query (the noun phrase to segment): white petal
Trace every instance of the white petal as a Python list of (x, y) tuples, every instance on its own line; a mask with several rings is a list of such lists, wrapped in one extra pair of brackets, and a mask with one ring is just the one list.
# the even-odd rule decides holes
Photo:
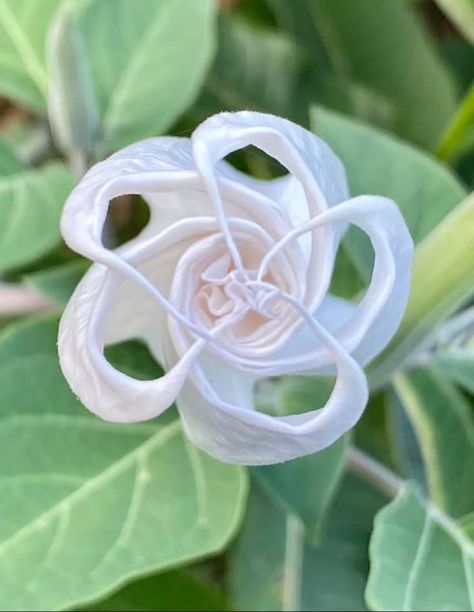
[[(309, 220), (310, 214), (304, 191), (300, 182), (290, 174), (270, 180), (262, 180), (256, 179), (234, 168), (226, 162), (222, 162), (217, 165), (217, 173), (238, 183), (247, 185), (252, 191), (260, 193), (277, 205), (275, 210), (283, 215), (290, 227), (296, 227)], [(297, 241), (304, 254), (305, 262), (305, 268), (308, 264), (311, 252), (311, 235), (304, 235)], [(229, 210), (226, 205), (226, 212)], [(337, 202), (327, 202), (331, 204)]]
[[(141, 234), (127, 245), (139, 243), (154, 237), (175, 222), (193, 217), (214, 216), (213, 208), (195, 170), (189, 139), (181, 138), (162, 137), (143, 141), (125, 148), (92, 168), (71, 193), (64, 207), (61, 222), (61, 230), (66, 243), (75, 251), (93, 260), (112, 266), (113, 258), (103, 246), (102, 239), (103, 227), (110, 200), (118, 196), (132, 194), (144, 195), (150, 206), (151, 217), (150, 222)], [(231, 171), (232, 179), (219, 174), (226, 205), (231, 215), (253, 220), (273, 235), (287, 231), (288, 227), (275, 204), (259, 192), (252, 192), (246, 184), (235, 182), (235, 176)]]
[[(374, 270), (369, 288), (359, 304), (354, 307), (353, 315), (349, 317), (349, 308), (335, 308), (330, 323), (326, 317), (331, 329), (338, 329), (336, 336), (357, 361), (360, 365), (365, 365), (384, 349), (399, 327), (409, 296), (411, 281), (411, 268), (413, 257), (413, 242), (398, 207), (390, 200), (376, 196), (360, 196), (340, 206), (346, 209), (342, 213), (347, 223), (354, 223), (367, 233), (372, 242), (375, 252)], [(393, 261), (394, 266), (391, 273), (389, 260)]]
[[(68, 198), (62, 217), (62, 229), (66, 242), (78, 252), (114, 270), (122, 276), (116, 299), (120, 307), (113, 308), (107, 328), (107, 341), (116, 341), (119, 336), (131, 337), (139, 331), (145, 336), (143, 329), (149, 328), (147, 341), (156, 357), (161, 360), (160, 337), (166, 331), (162, 322), (167, 313), (158, 309), (156, 297), (144, 290), (141, 275), (166, 298), (177, 262), (182, 253), (198, 236), (192, 226), (200, 227), (198, 220), (204, 221), (203, 215), (211, 211), (208, 198), (201, 189), (199, 178), (194, 171), (189, 139), (160, 138), (144, 141), (128, 147), (92, 168)], [(102, 243), (102, 230), (110, 199), (119, 195), (144, 192), (155, 194), (148, 199), (151, 203), (151, 222), (139, 236), (114, 252), (105, 248)], [(273, 204), (258, 193), (252, 192), (246, 187), (223, 177), (221, 187), (227, 206), (238, 217), (253, 219), (258, 226), (269, 227), (270, 235), (277, 239), (286, 233), (288, 227)], [(175, 239), (175, 248), (160, 256), (160, 261), (155, 261), (152, 253), (162, 233), (174, 228), (171, 224), (186, 226), (187, 243), (179, 237)], [(296, 246), (292, 253), (295, 269), (301, 269), (301, 254)]]
[(178, 397), (177, 404), (186, 433), (195, 444), (208, 453), (223, 461), (251, 465), (261, 465), (285, 461), (321, 450), (329, 446), (355, 424), (364, 410), (368, 396), (367, 384), (362, 370), (344, 351), (340, 345), (325, 334), (321, 339), (331, 352), (338, 368), (338, 376), (332, 394), (325, 406), (303, 414), (284, 417), (273, 417), (253, 410), (251, 395), (254, 380), (249, 375), (233, 373), (234, 391), (230, 392), (223, 382), (226, 372), (220, 372), (217, 363), (208, 369), (199, 358), (194, 368), (193, 380), (187, 383)]
[[(359, 304), (355, 304), (350, 318), (350, 306), (339, 300), (330, 302), (322, 307), (321, 314), (339, 342), (362, 365), (367, 363), (386, 346), (398, 328), (408, 300), (411, 278), (411, 266), (413, 255), (413, 243), (402, 216), (394, 202), (380, 196), (359, 196), (331, 208), (309, 222), (314, 225), (332, 222), (353, 223), (366, 232), (372, 243), (375, 253), (374, 269), (369, 287)], [(272, 363), (255, 360), (245, 362), (244, 367), (261, 371), (261, 376), (274, 376), (291, 373), (326, 373), (331, 361), (331, 355), (321, 343), (315, 341), (312, 350), (304, 350), (311, 342), (301, 340), (309, 337), (307, 329), (303, 323), (300, 330), (274, 357)], [(332, 316), (328, 309), (331, 305), (334, 310)], [(317, 309), (314, 317), (319, 318)], [(299, 235), (296, 229), (293, 234)]]
[[(311, 133), (287, 120), (256, 112), (238, 112), (215, 115), (201, 124), (192, 135), (192, 140), (196, 166), (206, 186), (222, 228), (225, 229), (225, 215), (214, 170), (215, 165), (231, 152), (252, 145), (261, 149), (284, 165), (299, 182), (302, 186), (310, 215), (314, 216), (325, 210), (328, 205), (347, 199), (348, 190), (343, 166), (326, 144)], [(330, 226), (313, 233), (311, 254), (308, 267), (306, 304), (314, 306), (319, 304), (328, 287), (333, 267), (334, 246), (339, 237)], [(306, 210), (291, 213), (294, 218), (305, 218)], [(302, 202), (300, 198), (294, 202)]]
[[(254, 145), (276, 159), (298, 179), (311, 181), (310, 175), (317, 184), (329, 206), (346, 200), (349, 194), (345, 170), (340, 160), (325, 142), (306, 129), (285, 119), (267, 114), (248, 111), (230, 113), (226, 112), (212, 116), (201, 124), (191, 136), (195, 147), (198, 142), (205, 142), (215, 163), (234, 151), (250, 145)], [(286, 176), (272, 181), (262, 181), (244, 174), (229, 166), (227, 170), (221, 170), (234, 180), (247, 182), (248, 186), (276, 200), (280, 199), (278, 192), (287, 188)], [(290, 150), (295, 150), (305, 165), (304, 169)], [(287, 200), (288, 205), (294, 204)]]
[(71, 194), (65, 204), (61, 221), (61, 230), (67, 244), (73, 249), (91, 259), (95, 259), (103, 252), (102, 241), (102, 231), (110, 200), (114, 197), (126, 194), (141, 194), (153, 191), (156, 183), (160, 192), (171, 192), (184, 188), (183, 183), (194, 175), (194, 166), (190, 150), (189, 140), (182, 138), (157, 138), (143, 141), (127, 147), (91, 168)]
[(117, 275), (95, 264), (89, 271), (76, 289), (62, 317), (59, 331), (58, 346), (61, 368), (71, 388), (89, 410), (108, 421), (131, 422), (147, 420), (158, 416), (174, 402), (184, 383), (195, 359), (202, 347), (196, 344), (184, 357), (161, 378), (150, 381), (138, 381), (118, 371), (108, 363), (103, 354), (104, 321), (111, 304), (115, 297), (115, 291), (118, 281)]

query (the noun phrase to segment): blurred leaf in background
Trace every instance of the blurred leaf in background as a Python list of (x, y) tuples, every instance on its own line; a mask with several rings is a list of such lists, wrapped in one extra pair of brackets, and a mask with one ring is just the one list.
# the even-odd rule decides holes
[(0, 5), (0, 89), (1, 93), (19, 102), (35, 112), (46, 113), (46, 102), (48, 83), (48, 78), (46, 62), (46, 47), (45, 43), (48, 31), (54, 16), (62, 0), (1, 0)]
[(58, 162), (49, 162), (39, 168), (30, 168), (21, 162), (6, 142), (0, 141), (0, 272), (26, 264), (43, 255), (60, 243), (59, 221), (64, 201), (73, 186), (73, 182), (69, 172), (63, 164)]

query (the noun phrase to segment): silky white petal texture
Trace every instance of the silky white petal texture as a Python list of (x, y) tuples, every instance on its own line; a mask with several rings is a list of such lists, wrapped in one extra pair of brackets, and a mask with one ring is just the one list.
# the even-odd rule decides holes
[[(324, 449), (329, 446), (356, 423), (362, 414), (368, 399), (368, 391), (365, 377), (360, 367), (328, 333), (315, 321), (316, 334), (332, 353), (337, 369), (337, 378), (332, 394), (324, 407), (318, 407), (304, 414), (276, 417), (257, 412), (246, 407), (249, 396), (249, 379), (241, 379), (241, 392), (237, 397), (242, 403), (235, 404), (235, 396), (228, 399), (219, 396), (200, 364), (196, 365), (198, 385), (187, 384), (178, 398), (177, 403), (187, 435), (197, 446), (221, 460), (251, 465), (265, 465), (289, 460)], [(215, 363), (211, 373), (217, 379), (221, 373)]]
[[(323, 321), (325, 325), (361, 365), (365, 365), (385, 347), (398, 328), (408, 300), (411, 277), (411, 264), (413, 256), (413, 243), (402, 217), (396, 205), (389, 199), (377, 196), (358, 196), (334, 208), (309, 222), (308, 227), (322, 222), (325, 217), (335, 221), (343, 219), (365, 231), (371, 240), (375, 253), (374, 269), (369, 288), (358, 305), (329, 296), (314, 313), (316, 319)], [(327, 372), (328, 356), (323, 346), (315, 349), (315, 343), (311, 341), (308, 327), (303, 325), (281, 351), (281, 359), (285, 364), (286, 373), (305, 374), (318, 374)], [(271, 375), (281, 374), (281, 368), (276, 368)]]
[[(58, 344), (62, 369), (69, 383), (84, 404), (106, 420), (122, 422), (132, 422), (136, 420), (145, 420), (157, 416), (173, 402), (182, 388), (190, 369), (194, 357), (191, 351), (163, 377), (155, 381), (138, 381), (116, 370), (108, 363), (103, 355), (103, 317), (107, 310), (108, 302), (114, 298), (114, 286), (118, 280), (111, 272), (95, 266), (81, 283), (67, 308), (61, 321)], [(131, 405), (136, 406), (136, 411), (129, 410)]]
[[(77, 287), (62, 317), (59, 334), (59, 356), (65, 378), (87, 408), (108, 421), (131, 422), (154, 418), (176, 402), (187, 435), (199, 447), (223, 461), (256, 465), (288, 460), (326, 448), (358, 421), (369, 397), (362, 367), (388, 343), (400, 322), (408, 296), (413, 245), (401, 215), (393, 201), (376, 196), (349, 197), (343, 166), (327, 145), (311, 133), (283, 119), (259, 113), (241, 112), (216, 115), (199, 126), (190, 138), (155, 138), (127, 147), (91, 169), (66, 201), (61, 226), (67, 245), (96, 262)], [(334, 389), (326, 404), (302, 415), (275, 417), (255, 411), (254, 388), (260, 378), (290, 374), (336, 374)], [(370, 238), (375, 254), (372, 280), (358, 305), (335, 298), (327, 294), (334, 266), (335, 253), (344, 230), (353, 223)], [(114, 251), (103, 246), (102, 235), (110, 200), (123, 194), (141, 194), (150, 206), (150, 223), (137, 237)], [(116, 370), (104, 357), (104, 345), (132, 338), (142, 339), (167, 372), (161, 378), (149, 381), (136, 380)], [(225, 161), (227, 154), (253, 144), (287, 168), (288, 175), (269, 181), (257, 180), (236, 170)]]
[[(232, 152), (250, 145), (256, 146), (285, 166), (300, 183), (305, 195), (307, 206), (310, 216), (316, 215), (326, 209), (328, 205), (339, 202), (347, 198), (348, 192), (344, 168), (339, 160), (325, 143), (308, 131), (285, 119), (260, 113), (242, 111), (235, 113), (221, 113), (210, 118), (201, 124), (192, 135), (193, 146), (197, 168), (206, 186), (222, 228), (225, 228), (225, 212), (223, 208), (215, 175), (213, 171), (215, 164)], [(326, 227), (313, 237), (307, 272), (307, 294), (305, 300), (306, 305), (314, 308), (319, 304), (328, 288), (333, 268), (334, 259), (329, 254), (334, 253), (339, 234), (334, 232), (332, 227)], [(302, 212), (293, 213), (293, 217), (304, 218), (306, 210)]]

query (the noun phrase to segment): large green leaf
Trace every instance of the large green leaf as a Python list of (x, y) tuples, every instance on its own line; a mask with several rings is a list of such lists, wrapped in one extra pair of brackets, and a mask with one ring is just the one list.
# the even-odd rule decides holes
[(437, 506), (452, 516), (458, 517), (474, 510), (474, 425), (469, 404), (461, 393), (434, 369), (426, 368), (418, 368), (404, 376), (400, 375), (395, 378), (395, 388), (406, 412), (410, 419), (421, 448), (430, 495)]
[(140, 580), (132, 583), (120, 591), (105, 600), (86, 608), (87, 612), (113, 612), (119, 610), (123, 612), (135, 612), (182, 611), (195, 611), (220, 612), (229, 609), (223, 597), (213, 587), (203, 584), (182, 571), (175, 570)]
[[(258, 467), (253, 469), (252, 473), (260, 486), (264, 488), (275, 504), (279, 505), (303, 523), (309, 539), (315, 540), (319, 537), (322, 522), (334, 495), (341, 476), (346, 452), (350, 436), (344, 436), (328, 448), (318, 453), (280, 464)], [(309, 411), (325, 404), (329, 395), (331, 387), (328, 380), (312, 377), (293, 376), (265, 381), (259, 385), (256, 400), (260, 410), (279, 416)]]
[(0, 0), (0, 92), (35, 111), (46, 112), (47, 73), (45, 53), (46, 37), (52, 19), (62, 0)]
[(293, 32), (296, 41), (306, 46), (309, 58), (313, 63), (315, 78), (320, 81), (320, 73), (328, 72), (328, 64), (331, 72), (348, 83), (358, 83), (377, 95), (389, 100), (395, 111), (395, 132), (423, 146), (432, 147), (437, 143), (441, 132), (453, 113), (456, 103), (455, 85), (446, 67), (442, 63), (434, 45), (410, 3), (390, 0), (350, 0), (301, 0), (289, 3), (284, 0), (267, 0), (268, 4), (274, 8), (279, 24)]
[(86, 56), (85, 42), (75, 17), (74, 6), (71, 2), (64, 2), (55, 19), (48, 38), (48, 59), (49, 75), (48, 98), (48, 113), (52, 136), (56, 144), (65, 154), (78, 177), (80, 177), (86, 172), (94, 153), (94, 147), (100, 125), (99, 111), (95, 94), (89, 62)]
[(28, 168), (15, 160), (3, 142), (0, 149), (0, 271), (23, 265), (41, 256), (54, 247), (60, 242), (59, 221), (63, 204), (73, 185), (70, 174), (62, 164), (52, 161), (40, 168)]
[(247, 516), (233, 556), (230, 575), (231, 589), (235, 610), (326, 610), (364, 610), (363, 593), (368, 572), (368, 544), (374, 514), (381, 506), (384, 500), (373, 488), (353, 477), (347, 477), (335, 499), (325, 527), (320, 545), (316, 546), (305, 540), (303, 525), (294, 514), (287, 513), (283, 507), (274, 503), (274, 499), (267, 491), (256, 484), (252, 489)]
[[(319, 537), (322, 523), (340, 480), (349, 438), (345, 435), (330, 447), (318, 453), (283, 463), (255, 468), (252, 471), (260, 486), (266, 489), (267, 494), (273, 498), (273, 503), (281, 505), (286, 511), (294, 515), (303, 523), (309, 539), (315, 540)], [(268, 381), (260, 385), (257, 395), (257, 403), (260, 409), (280, 416), (313, 410), (318, 406), (323, 406), (329, 395), (331, 386), (328, 380), (306, 376), (289, 376), (275, 380)]]
[(375, 610), (472, 610), (474, 606), (474, 543), (462, 527), (430, 503), (424, 501), (411, 485), (406, 485), (395, 500), (377, 515), (370, 548), (371, 569), (365, 597), (370, 608)]
[(282, 464), (266, 466), (255, 469), (253, 473), (262, 486), (266, 487), (269, 494), (274, 496), (275, 502), (281, 504), (302, 521), (308, 533), (308, 537), (314, 538), (320, 534), (321, 523), (328, 508), (340, 478), (344, 462), (345, 451), (349, 440), (347, 436), (341, 438), (330, 447), (318, 453)]
[(237, 527), (244, 503), (246, 488), (245, 472), (236, 467), (220, 463), (199, 452), (184, 439), (178, 421), (161, 420), (156, 423), (122, 426), (99, 421), (84, 410), (69, 390), (59, 370), (55, 347), (57, 321), (39, 319), (7, 328), (0, 337), (0, 443), (2, 450), (0, 488), (0, 610), (28, 610), (65, 608), (95, 598), (119, 586), (126, 580), (215, 552), (224, 546)]
[(214, 35), (213, 26), (216, 4), (213, 0), (194, 2), (183, 0), (89, 0), (79, 15), (79, 26), (84, 38), (85, 52), (90, 68), (101, 121), (98, 150), (100, 156), (139, 139), (163, 133), (181, 114), (197, 94), (202, 83), (214, 50)]

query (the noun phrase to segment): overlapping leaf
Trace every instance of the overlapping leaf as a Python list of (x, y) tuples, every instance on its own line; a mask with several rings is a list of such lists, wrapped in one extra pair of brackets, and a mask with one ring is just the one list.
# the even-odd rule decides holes
[(124, 612), (152, 612), (172, 610), (185, 610), (189, 612), (203, 610), (221, 612), (228, 609), (225, 599), (217, 590), (210, 585), (203, 584), (182, 571), (174, 570), (134, 582), (105, 600), (87, 607), (87, 612), (113, 612), (117, 610)]
[(374, 514), (381, 506), (384, 500), (377, 492), (357, 479), (351, 477), (344, 480), (340, 491), (336, 496), (326, 522), (321, 541), (318, 545), (312, 544), (306, 539), (303, 525), (296, 516), (275, 502), (265, 489), (257, 486), (253, 487), (247, 516), (234, 555), (230, 578), (234, 604), (237, 609), (268, 610), (365, 610), (363, 595), (368, 569), (368, 544)]
[[(237, 526), (245, 498), (245, 478), (241, 469), (219, 463), (200, 453), (183, 438), (178, 421), (166, 419), (160, 423), (124, 427), (102, 422), (87, 414), (70, 392), (60, 373), (55, 352), (56, 322), (41, 319), (5, 329), (0, 341), (0, 442), (2, 449), (0, 494), (0, 609), (17, 610), (57, 609), (95, 598), (117, 587), (125, 580), (214, 552), (225, 544)], [(129, 362), (132, 358), (129, 348), (125, 355)], [(22, 392), (18, 393), (19, 380)]]
[(464, 525), (455, 522), (429, 502), (425, 502), (411, 485), (407, 485), (395, 500), (377, 515), (370, 549), (371, 571), (366, 593), (367, 603), (372, 610), (472, 610), (474, 606), (474, 543)]
[(0, 145), (0, 271), (26, 264), (41, 256), (60, 243), (59, 220), (64, 202), (73, 185), (71, 176), (64, 166), (57, 162), (50, 162), (39, 168), (28, 168), (18, 161), (5, 142)]
[(452, 516), (459, 517), (474, 510), (474, 427), (470, 406), (463, 395), (434, 368), (418, 368), (404, 376), (398, 376), (395, 380), (395, 387), (405, 410), (412, 424), (422, 452), (429, 489), (430, 496), (438, 507)]
[(214, 31), (213, 26), (216, 4), (211, 0), (192, 2), (185, 0), (162, 0), (156, 3), (145, 0), (93, 0), (86, 3), (78, 18), (78, 24), (84, 40), (85, 54), (89, 66), (100, 117), (100, 132), (98, 136), (98, 155), (101, 156), (139, 139), (162, 133), (174, 122), (198, 93), (214, 51)]
[(0, 0), (0, 93), (36, 111), (44, 113), (46, 109), (46, 99), (48, 80), (46, 62), (46, 42), (47, 34), (53, 18), (62, 0)]

